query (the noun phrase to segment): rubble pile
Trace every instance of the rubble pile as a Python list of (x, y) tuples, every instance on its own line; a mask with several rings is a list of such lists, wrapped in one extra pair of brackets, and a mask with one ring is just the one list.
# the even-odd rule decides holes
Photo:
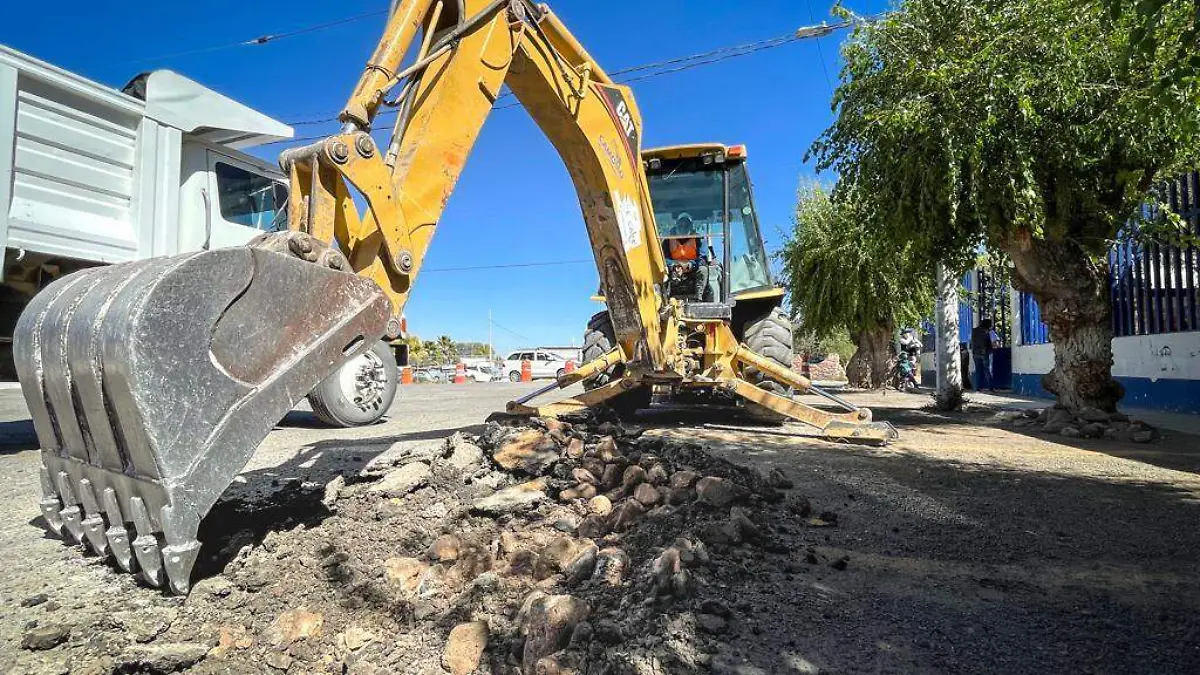
[(1146, 423), (1119, 412), (1110, 413), (1091, 407), (1074, 410), (1056, 405), (1047, 408), (1016, 411), (1003, 411), (997, 414), (998, 420), (1018, 428), (1029, 428), (1068, 438), (1101, 438), (1112, 440), (1131, 441), (1137, 443), (1148, 443), (1161, 438), (1158, 430)]
[[(422, 450), (383, 455), (356, 476), (339, 477), (327, 485), (296, 486), (312, 494), (289, 503), (319, 510), (319, 516), (297, 514), (290, 529), (229, 535), (221, 572), (200, 581), (186, 600), (161, 598), (168, 610), (138, 609), (153, 625), (129, 628), (113, 613), (109, 638), (67, 643), (70, 672), (124, 672), (421, 673), (520, 673), (531, 674), (736, 672), (742, 636), (752, 635), (764, 649), (778, 648), (760, 635), (773, 618), (756, 610), (806, 569), (845, 570), (846, 559), (828, 559), (807, 543), (819, 527), (836, 526), (836, 513), (813, 514), (809, 503), (777, 469), (766, 476), (711, 457), (699, 445), (665, 440), (619, 424), (536, 419), (524, 427), (489, 423), (477, 438), (460, 434)], [(28, 649), (49, 649), (80, 634), (61, 625), (30, 626)]]

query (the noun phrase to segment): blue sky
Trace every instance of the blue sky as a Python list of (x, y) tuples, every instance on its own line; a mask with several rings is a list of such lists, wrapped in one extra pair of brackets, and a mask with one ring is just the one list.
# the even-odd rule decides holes
[[(588, 317), (600, 308), (587, 299), (597, 288), (595, 269), (589, 264), (465, 271), (435, 271), (442, 268), (591, 258), (586, 234), (570, 180), (555, 151), (519, 107), (495, 112), (487, 123), (442, 220), (407, 312), (410, 330), (428, 339), (446, 333), (459, 340), (487, 340), (489, 309), (497, 325), (494, 336), (498, 351), (536, 344), (579, 344)], [(50, 18), (35, 4), (24, 10), (38, 15), (0, 23), (0, 42), (104, 83), (119, 86), (142, 70), (168, 67), (285, 122), (326, 117), (339, 110), (379, 36), (384, 18), (379, 16), (262, 45), (191, 52), (384, 9), (388, 0), (249, 0), (210, 0), (202, 3), (124, 2), (73, 2)], [(644, 146), (706, 141), (746, 144), (765, 237), (771, 250), (780, 245), (788, 229), (798, 181), (814, 171), (802, 162), (805, 150), (830, 121), (830, 85), (822, 68), (817, 40), (809, 40), (632, 85), (644, 118)], [(611, 70), (787, 34), (800, 26), (831, 19), (824, 0), (761, 0), (751, 3), (722, 0), (560, 0), (551, 6), (604, 68)], [(838, 47), (845, 33), (820, 39), (830, 81), (836, 86)], [(862, 0), (846, 3), (861, 15), (882, 11), (884, 0)], [(334, 131), (332, 126), (297, 127), (297, 137)], [(274, 160), (280, 145), (256, 153)]]

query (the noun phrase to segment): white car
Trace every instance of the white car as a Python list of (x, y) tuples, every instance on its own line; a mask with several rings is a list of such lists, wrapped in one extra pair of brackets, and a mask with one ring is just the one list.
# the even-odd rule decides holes
[(565, 372), (566, 361), (556, 354), (542, 350), (524, 350), (509, 354), (503, 362), (502, 371), (511, 382), (519, 382), (521, 378), (521, 361), (530, 360), (532, 367), (532, 375), (533, 379), (561, 377)]
[(466, 366), (466, 376), (469, 381), (477, 383), (480, 382), (488, 382), (497, 381), (501, 379), (495, 370), (494, 366), (487, 364), (474, 364)]

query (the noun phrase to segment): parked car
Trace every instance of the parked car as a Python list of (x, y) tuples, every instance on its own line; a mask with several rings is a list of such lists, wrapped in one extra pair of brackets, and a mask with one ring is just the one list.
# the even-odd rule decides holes
[(472, 364), (467, 366), (466, 371), (467, 379), (472, 382), (486, 382), (499, 381), (501, 377), (492, 364)]
[(556, 354), (542, 350), (525, 350), (511, 353), (505, 359), (502, 366), (503, 372), (511, 382), (520, 382), (521, 372), (521, 362), (528, 359), (532, 365), (532, 375), (533, 379), (561, 377), (565, 372), (566, 361)]
[(447, 381), (445, 373), (438, 367), (427, 367), (414, 370), (414, 381), (428, 383), (443, 383)]

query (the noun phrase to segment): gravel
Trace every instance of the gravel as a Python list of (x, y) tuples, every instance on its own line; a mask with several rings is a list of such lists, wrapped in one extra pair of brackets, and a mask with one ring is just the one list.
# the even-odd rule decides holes
[[(916, 395), (852, 396), (901, 428), (901, 441), (882, 449), (826, 443), (797, 427), (754, 428), (703, 420), (645, 419), (646, 428), (589, 425), (584, 433), (543, 428), (561, 449), (556, 459), (539, 440), (536, 461), (497, 471), (477, 425), (447, 447), (444, 440), (512, 397), (515, 386), (420, 387), (421, 401), (401, 399), (389, 425), (350, 431), (307, 429), (302, 417), (271, 436), (247, 473), (205, 523), (206, 544), (193, 593), (185, 599), (169, 597), (41, 535), (36, 522), (36, 452), (0, 450), (0, 561), (7, 573), (0, 581), (0, 672), (101, 674), (114, 672), (415, 673), (466, 672), (481, 642), (477, 672), (703, 673), (1200, 673), (1200, 565), (1198, 438), (1153, 432), (1145, 445), (1129, 437), (1066, 439), (980, 409), (950, 416), (927, 412)], [(517, 510), (485, 516), (470, 505), (533, 480), (542, 496)], [(428, 475), (403, 498), (371, 493), (370, 488), (415, 460), (428, 464)], [(609, 466), (621, 468), (594, 498), (563, 502), (560, 494), (580, 484), (577, 467), (602, 482)], [(661, 486), (667, 498), (649, 506), (633, 497), (640, 486)], [(621, 483), (630, 465), (647, 471), (628, 488)], [(42, 648), (20, 645), (35, 630)], [(361, 471), (380, 452), (369, 478)]]

